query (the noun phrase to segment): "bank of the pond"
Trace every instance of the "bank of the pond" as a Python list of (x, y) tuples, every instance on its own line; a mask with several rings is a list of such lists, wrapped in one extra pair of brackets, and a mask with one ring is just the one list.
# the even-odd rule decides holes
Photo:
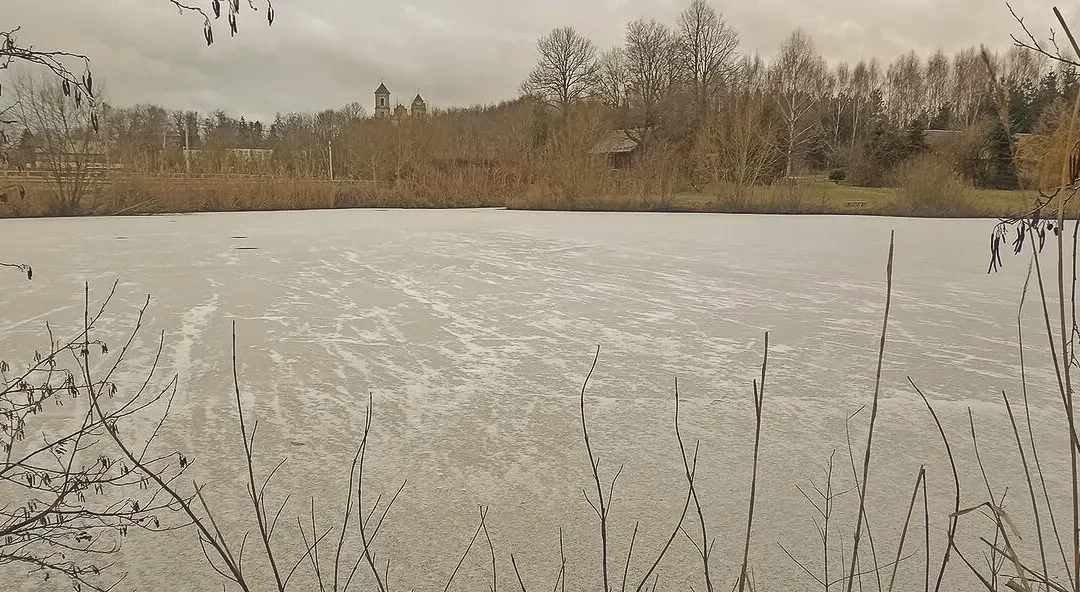
[(1006, 191), (965, 188), (958, 194), (922, 196), (896, 188), (869, 188), (833, 183), (821, 178), (809, 178), (793, 183), (758, 187), (741, 191), (678, 192), (668, 195), (566, 195), (533, 186), (508, 194), (500, 187), (449, 187), (438, 190), (422, 189), (404, 182), (387, 188), (368, 182), (258, 177), (244, 178), (147, 177), (128, 178), (90, 185), (78, 198), (57, 199), (57, 184), (41, 178), (4, 177), (0, 188), (0, 218), (44, 217), (62, 215), (129, 215), (204, 212), (296, 210), (347, 208), (462, 208), (503, 207), (520, 210), (639, 212), (871, 215), (956, 218), (987, 218), (1015, 216), (1031, 209), (1038, 195), (1032, 191)]

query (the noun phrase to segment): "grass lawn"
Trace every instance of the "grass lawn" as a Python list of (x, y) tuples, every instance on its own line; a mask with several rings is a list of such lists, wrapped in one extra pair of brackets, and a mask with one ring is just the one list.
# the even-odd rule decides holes
[[(909, 216), (917, 214), (899, 189), (890, 187), (881, 188), (861, 187), (833, 183), (821, 176), (802, 179), (796, 187), (769, 186), (756, 188), (751, 196), (736, 200), (722, 194), (688, 193), (676, 193), (671, 203), (671, 209), (679, 211), (718, 211), (756, 213), (852, 214)], [(967, 189), (967, 196), (959, 196), (955, 203), (943, 204), (932, 214), (944, 217), (1002, 217), (1015, 215), (1030, 210), (1038, 196), (1037, 192), (1028, 190), (1008, 191), (1003, 190)]]

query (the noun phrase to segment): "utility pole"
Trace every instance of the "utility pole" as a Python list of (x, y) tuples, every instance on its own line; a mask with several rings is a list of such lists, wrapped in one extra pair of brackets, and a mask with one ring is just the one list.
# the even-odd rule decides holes
[(328, 150), (329, 170), (330, 180), (333, 180), (334, 178), (333, 159), (332, 144), (331, 140), (328, 140), (327, 145), (328, 143)]
[(185, 171), (186, 174), (190, 174), (190, 166), (189, 143), (189, 130), (186, 119), (185, 119), (183, 123), (184, 127), (184, 149)]

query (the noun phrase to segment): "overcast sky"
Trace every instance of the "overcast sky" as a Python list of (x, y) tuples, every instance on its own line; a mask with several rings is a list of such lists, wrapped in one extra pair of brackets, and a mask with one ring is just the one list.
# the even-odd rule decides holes
[[(536, 39), (556, 26), (573, 25), (603, 49), (619, 43), (627, 22), (643, 16), (671, 24), (690, 0), (275, 0), (274, 27), (266, 27), (265, 12), (252, 13), (243, 1), (239, 36), (230, 39), (224, 18), (216, 24), (214, 46), (206, 48), (198, 16), (182, 16), (164, 0), (29, 0), (1, 0), (0, 28), (22, 25), (21, 41), (43, 49), (61, 48), (91, 55), (96, 80), (103, 82), (114, 105), (149, 102), (176, 109), (222, 110), (268, 120), (276, 112), (322, 109), (360, 100), (370, 112), (374, 90), (383, 79), (399, 101), (406, 102), (419, 90), (431, 105), (446, 106), (494, 102), (515, 96), (520, 82), (534, 63)], [(790, 30), (800, 26), (811, 34), (822, 54), (831, 61), (877, 57), (886, 61), (912, 48), (924, 55), (940, 47), (950, 53), (961, 47), (983, 43), (1000, 50), (1008, 46), (1008, 33), (1019, 31), (1001, 0), (711, 0), (713, 5), (740, 34), (742, 50), (770, 57)], [(1037, 32), (1046, 33), (1052, 20), (1051, 3), (1043, 0), (1014, 0), (1013, 5)], [(1066, 16), (1080, 26), (1080, 6), (1064, 1)], [(209, 8), (210, 0), (187, 0)]]

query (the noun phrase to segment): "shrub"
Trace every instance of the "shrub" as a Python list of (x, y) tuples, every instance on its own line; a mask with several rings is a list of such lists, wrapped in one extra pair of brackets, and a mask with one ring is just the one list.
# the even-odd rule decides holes
[(983, 122), (960, 131), (941, 145), (938, 150), (942, 157), (948, 160), (951, 167), (968, 183), (977, 186), (984, 185), (986, 177), (985, 140), (990, 130), (988, 122)]
[(829, 172), (828, 177), (829, 180), (835, 183), (839, 183), (845, 180), (847, 175), (845, 169), (834, 169)]
[(934, 155), (923, 155), (908, 162), (897, 169), (895, 180), (900, 188), (898, 208), (905, 214), (921, 216), (949, 217), (965, 212), (970, 213), (973, 199), (970, 186), (954, 171), (950, 163)]

